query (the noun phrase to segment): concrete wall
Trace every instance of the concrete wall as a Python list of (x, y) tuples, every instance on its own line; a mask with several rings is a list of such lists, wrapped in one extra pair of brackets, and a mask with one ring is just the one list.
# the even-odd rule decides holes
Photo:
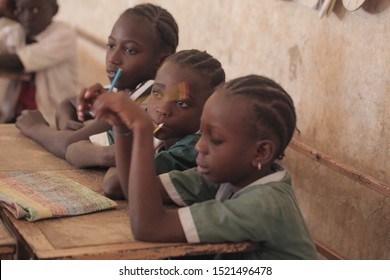
[[(389, 196), (390, 174), (390, 63), (390, 0), (367, 0), (362, 9), (352, 12), (345, 11), (341, 1), (337, 1), (333, 13), (320, 19), (317, 12), (305, 6), (287, 1), (265, 0), (200, 0), (194, 1), (170, 0), (166, 1), (153, 1), (169, 10), (177, 20), (180, 31), (180, 49), (195, 48), (208, 51), (222, 62), (229, 78), (253, 73), (262, 74), (275, 79), (292, 95), (297, 109), (300, 134), (296, 136), (296, 140), (324, 153), (337, 162), (357, 170), (374, 179), (385, 188), (385, 192), (379, 193), (362, 184), (348, 178), (293, 149), (287, 151), (286, 164), (294, 176), (296, 192), (313, 235), (348, 258), (355, 259), (390, 259), (390, 200)], [(58, 18), (65, 21), (103, 41), (107, 38), (114, 22), (123, 10), (143, 1), (117, 0), (113, 1), (93, 0), (59, 0), (61, 8)], [(84, 65), (83, 82), (88, 85), (97, 81), (106, 83), (104, 67), (104, 51), (80, 39), (80, 52)]]

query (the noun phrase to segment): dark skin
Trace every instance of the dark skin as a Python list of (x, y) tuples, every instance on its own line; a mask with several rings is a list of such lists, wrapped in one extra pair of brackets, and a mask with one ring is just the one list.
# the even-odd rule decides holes
[[(168, 149), (179, 140), (188, 135), (196, 133), (199, 129), (200, 119), (204, 104), (211, 94), (210, 87), (205, 86), (205, 82), (204, 78), (189, 68), (181, 66), (173, 62), (169, 61), (161, 66), (157, 73), (151, 96), (148, 100), (152, 103), (147, 103), (147, 112), (152, 120), (154, 127), (156, 127), (161, 123), (165, 124), (153, 135), (162, 141), (164, 148)], [(127, 198), (127, 179), (120, 182), (116, 172), (127, 174), (128, 166), (124, 166), (124, 170), (114, 170), (117, 168), (110, 168), (105, 177), (103, 185), (106, 195), (114, 199), (120, 199)], [(154, 96), (164, 95), (164, 90), (168, 89), (172, 89), (181, 82), (188, 83), (190, 93), (189, 98), (180, 100), (160, 100)], [(115, 157), (122, 157), (118, 153)]]
[[(127, 137), (116, 137), (116, 152), (122, 156), (116, 158), (119, 173), (122, 182), (127, 182), (129, 196), (128, 203), (131, 220), (131, 227), (134, 237), (139, 240), (158, 242), (185, 242), (186, 240), (179, 218), (177, 209), (167, 209), (163, 203), (169, 201), (168, 196), (159, 178), (155, 176), (154, 153), (152, 138), (154, 126), (149, 116), (136, 104), (117, 95), (102, 94), (94, 104), (94, 111), (98, 118), (104, 119), (113, 125), (115, 130), (121, 131), (131, 129), (134, 135)], [(206, 102), (201, 119), (202, 136), (196, 147), (198, 154), (197, 160), (199, 164), (198, 171), (208, 180), (215, 183), (230, 182), (235, 188), (240, 189), (260, 178), (272, 173), (271, 165), (276, 158), (276, 152), (278, 144), (272, 132), (265, 132), (261, 139), (250, 138), (250, 127), (243, 125), (247, 120), (251, 101), (241, 96), (227, 95), (223, 89), (219, 89)], [(260, 171), (257, 167), (259, 162), (263, 167)], [(133, 142), (131, 147), (129, 141)]]
[[(157, 37), (156, 32), (144, 19), (133, 16), (126, 15), (119, 18), (115, 25), (111, 34), (108, 38), (106, 58), (106, 70), (108, 79), (112, 82), (118, 69), (122, 68), (122, 74), (116, 85), (117, 90), (133, 89), (141, 82), (154, 78), (156, 72), (161, 63), (169, 54), (159, 48), (160, 41)], [(78, 118), (76, 116), (76, 104), (80, 104), (84, 107), (84, 101), (83, 97), (87, 90), (103, 91), (103, 87), (97, 83), (88, 89), (83, 89), (78, 96), (78, 98), (69, 99), (62, 102), (58, 109), (56, 119), (58, 129), (63, 130), (65, 129), (72, 130), (80, 129), (83, 125), (82, 121), (90, 119), (92, 117), (83, 115)], [(134, 60), (135, 54), (137, 58), (143, 55), (142, 62), (139, 58), (138, 61)], [(142, 28), (133, 28), (138, 26), (142, 26)], [(133, 27), (129, 31), (128, 27)], [(154, 51), (155, 55), (151, 55)]]
[[(141, 82), (154, 78), (157, 69), (168, 54), (166, 51), (159, 47), (159, 39), (153, 27), (142, 18), (132, 15), (123, 15), (118, 19), (113, 28), (109, 39), (106, 58), (107, 75), (110, 80), (112, 80), (117, 70), (121, 68), (123, 73), (117, 84), (118, 89), (132, 89)], [(88, 140), (89, 136), (107, 131), (111, 128), (111, 125), (102, 120), (95, 120), (79, 129), (74, 131), (68, 130), (59, 131), (49, 127), (42, 115), (39, 111), (23, 111), (21, 115), (17, 118), (16, 125), (26, 136), (32, 139), (57, 156), (63, 158), (66, 156), (69, 161), (76, 166), (80, 167), (103, 166), (114, 166), (114, 147), (96, 147), (90, 142), (81, 140)], [(103, 87), (98, 84), (87, 89), (83, 90), (80, 96), (89, 91), (102, 91)], [(71, 144), (72, 146), (67, 155), (67, 149)]]
[[(17, 21), (21, 24), (26, 34), (26, 37), (34, 36), (40, 33), (48, 27), (52, 21), (52, 19), (59, 9), (55, 1), (39, 0), (15, 0), (16, 6), (16, 17)], [(0, 54), (0, 72), (6, 72), (15, 74), (19, 74), (24, 72), (24, 67), (19, 57), (15, 54)]]
[(3, 17), (5, 17), (11, 19), (16, 20), (16, 18), (14, 12), (15, 6), (15, 1), (13, 0), (0, 0), (0, 18)]

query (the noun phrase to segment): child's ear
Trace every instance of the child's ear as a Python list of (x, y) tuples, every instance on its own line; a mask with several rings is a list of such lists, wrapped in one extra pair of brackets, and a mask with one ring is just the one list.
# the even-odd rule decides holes
[(275, 144), (272, 140), (268, 139), (264, 139), (266, 140), (261, 140), (256, 143), (257, 147), (256, 148), (256, 154), (253, 160), (252, 161), (252, 165), (256, 167), (256, 169), (259, 165), (259, 162), (262, 166), (266, 165), (274, 160), (275, 155), (276, 151), (276, 146)]

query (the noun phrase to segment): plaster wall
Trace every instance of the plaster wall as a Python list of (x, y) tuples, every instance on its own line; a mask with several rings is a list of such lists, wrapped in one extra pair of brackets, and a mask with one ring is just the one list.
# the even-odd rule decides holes
[[(390, 67), (390, 0), (367, 0), (362, 9), (352, 12), (346, 11), (340, 0), (336, 3), (333, 13), (320, 19), (317, 12), (305, 6), (287, 1), (267, 0), (199, 0), (195, 1), (173, 0), (152, 1), (162, 6), (172, 13), (179, 25), (180, 35), (179, 50), (191, 48), (206, 50), (221, 61), (229, 79), (252, 73), (265, 75), (279, 82), (294, 98), (298, 116), (299, 140), (345, 164), (353, 167), (379, 180), (389, 186), (390, 182)], [(342, 176), (327, 168), (289, 149), (285, 161), (294, 176), (296, 192), (309, 226), (314, 236), (330, 245), (349, 259), (390, 259), (390, 198)], [(105, 42), (114, 23), (124, 9), (144, 1), (118, 0), (113, 1), (95, 0), (59, 0), (61, 7), (57, 18), (65, 21)], [(104, 51), (80, 39), (79, 51), (85, 70), (82, 74), (83, 84), (88, 85), (97, 82), (107, 83), (104, 67)]]

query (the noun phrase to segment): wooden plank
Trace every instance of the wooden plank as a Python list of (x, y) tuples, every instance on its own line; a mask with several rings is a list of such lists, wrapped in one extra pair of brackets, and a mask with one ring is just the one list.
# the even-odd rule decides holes
[(232, 243), (197, 244), (179, 243), (152, 243), (135, 241), (123, 244), (115, 244), (107, 246), (100, 246), (79, 248), (77, 249), (72, 248), (50, 252), (51, 251), (37, 252), (41, 259), (97, 259), (102, 260), (106, 259), (125, 260), (142, 260), (163, 259), (171, 257), (175, 257), (201, 255), (211, 255), (221, 253), (229, 253), (250, 251), (258, 249), (258, 244), (250, 242)]
[(311, 159), (316, 161), (341, 174), (371, 189), (387, 197), (390, 197), (390, 186), (385, 183), (380, 181), (375, 178), (356, 169), (350, 166), (337, 161), (337, 160), (307, 145), (296, 139), (292, 139), (289, 145), (290, 148), (306, 156)]
[(1, 148), (0, 157), (0, 172), (16, 171), (23, 170), (45, 170), (78, 169), (67, 162), (46, 151), (45, 149), (30, 139), (26, 137), (16, 128), (14, 124), (1, 124), (0, 143), (1, 143), (0, 150)]
[(13, 259), (15, 258), (16, 250), (16, 241), (15, 239), (10, 233), (2, 221), (0, 219), (0, 259), (3, 260), (8, 260)]
[(316, 239), (315, 240), (315, 245), (318, 253), (322, 256), (329, 260), (346, 260), (346, 258), (336, 251), (323, 243)]

